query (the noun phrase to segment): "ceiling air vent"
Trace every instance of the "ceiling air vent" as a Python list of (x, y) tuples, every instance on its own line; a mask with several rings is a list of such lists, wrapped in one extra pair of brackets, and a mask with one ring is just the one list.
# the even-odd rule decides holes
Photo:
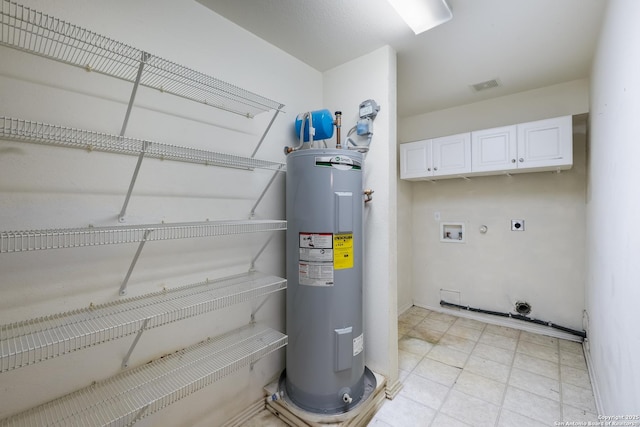
[(500, 86), (500, 83), (498, 79), (494, 79), (482, 82), (471, 85), (471, 88), (475, 91), (473, 92), (478, 92), (489, 89), (495, 88)]

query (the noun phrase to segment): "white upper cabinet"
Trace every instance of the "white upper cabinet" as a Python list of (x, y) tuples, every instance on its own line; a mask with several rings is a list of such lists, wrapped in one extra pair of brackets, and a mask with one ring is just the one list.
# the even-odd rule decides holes
[(495, 128), (407, 143), (400, 145), (401, 179), (426, 180), (484, 175), (494, 175), (504, 173), (517, 173), (571, 169), (573, 160), (572, 115), (555, 118)]
[(518, 146), (516, 138), (517, 133), (515, 125), (514, 125), (472, 132), (472, 172), (485, 172), (499, 170), (509, 170), (517, 168), (517, 148)]
[(471, 170), (471, 142), (469, 133), (451, 136), (400, 144), (400, 175), (402, 179), (418, 180), (423, 179), (437, 179), (453, 175), (467, 175)]
[(414, 179), (433, 175), (431, 164), (432, 163), (431, 148), (431, 140), (422, 140), (409, 143), (400, 144), (400, 158), (401, 170), (400, 174), (402, 179)]
[(518, 139), (518, 168), (543, 168), (558, 169), (570, 168), (572, 164), (572, 116), (565, 116), (556, 118), (526, 123), (517, 125)]
[(432, 139), (433, 171), (433, 176), (460, 175), (465, 175), (471, 172), (471, 137), (470, 133), (465, 133), (444, 137), (436, 138)]

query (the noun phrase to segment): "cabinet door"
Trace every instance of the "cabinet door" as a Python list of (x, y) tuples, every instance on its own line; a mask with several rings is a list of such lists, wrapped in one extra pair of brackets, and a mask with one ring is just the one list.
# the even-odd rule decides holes
[(431, 166), (432, 161), (431, 154), (431, 140), (422, 140), (409, 143), (400, 144), (400, 166), (401, 171), (400, 175), (401, 179), (419, 178), (434, 175)]
[(471, 142), (470, 133), (465, 133), (446, 137), (434, 138), (432, 142), (433, 170), (434, 176), (449, 175), (465, 175), (471, 172)]
[(556, 118), (521, 124), (517, 125), (518, 139), (518, 168), (530, 168), (572, 166), (572, 116), (565, 116)]
[(472, 172), (480, 172), (510, 170), (517, 168), (517, 154), (516, 125), (508, 126), (478, 131), (471, 134), (472, 142)]

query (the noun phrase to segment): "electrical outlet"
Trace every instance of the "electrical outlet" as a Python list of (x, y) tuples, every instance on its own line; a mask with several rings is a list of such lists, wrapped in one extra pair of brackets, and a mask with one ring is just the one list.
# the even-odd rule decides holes
[(511, 222), (511, 231), (524, 231), (525, 229), (525, 221), (521, 219), (512, 219)]

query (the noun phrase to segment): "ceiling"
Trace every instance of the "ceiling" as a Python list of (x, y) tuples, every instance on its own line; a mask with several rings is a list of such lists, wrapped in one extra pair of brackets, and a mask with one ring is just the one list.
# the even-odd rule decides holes
[[(397, 51), (398, 115), (404, 117), (452, 107), (573, 80), (588, 77), (607, 0), (447, 0), (453, 11), (453, 20), (416, 36), (385, 0), (198, 0), (203, 5), (320, 71), (325, 71), (388, 44)], [(470, 85), (497, 78), (500, 86), (476, 93)]]

